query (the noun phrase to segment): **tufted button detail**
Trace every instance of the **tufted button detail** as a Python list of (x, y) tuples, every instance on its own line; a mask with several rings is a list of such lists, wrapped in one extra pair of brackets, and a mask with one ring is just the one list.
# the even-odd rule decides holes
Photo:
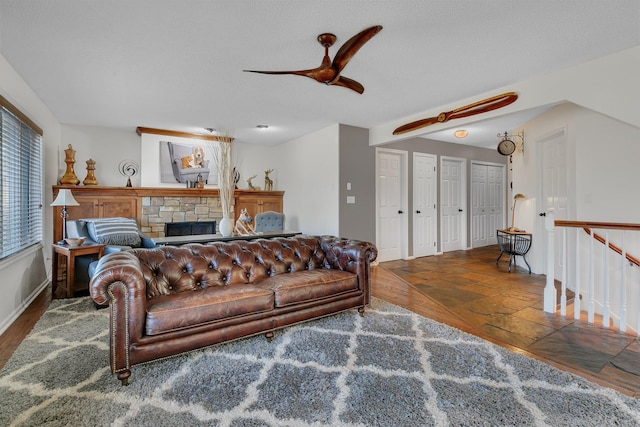
[(169, 290), (173, 290), (173, 286), (170, 285), (169, 288)]

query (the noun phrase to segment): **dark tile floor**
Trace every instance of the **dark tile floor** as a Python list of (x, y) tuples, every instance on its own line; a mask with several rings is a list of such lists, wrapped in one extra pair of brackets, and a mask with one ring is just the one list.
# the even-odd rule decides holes
[[(521, 268), (512, 269), (511, 274), (507, 270), (508, 260), (503, 257), (499, 264), (495, 263), (499, 250), (496, 245), (472, 250), (449, 252), (442, 255), (381, 263), (380, 266), (404, 279), (422, 294), (435, 301), (445, 308), (454, 323), (467, 325), (464, 329), (493, 342), (540, 357), (559, 367), (584, 375), (628, 394), (640, 397), (640, 346), (636, 336), (623, 333), (581, 320), (542, 312), (545, 276), (532, 274)], [(447, 319), (434, 319), (448, 324)]]

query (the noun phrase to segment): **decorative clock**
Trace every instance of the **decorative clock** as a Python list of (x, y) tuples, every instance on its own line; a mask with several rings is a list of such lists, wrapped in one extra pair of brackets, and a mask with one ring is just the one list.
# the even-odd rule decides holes
[(499, 142), (499, 143), (497, 147), (497, 151), (502, 155), (507, 156), (511, 155), (515, 151), (516, 147), (515, 143), (512, 140), (508, 139), (504, 139)]

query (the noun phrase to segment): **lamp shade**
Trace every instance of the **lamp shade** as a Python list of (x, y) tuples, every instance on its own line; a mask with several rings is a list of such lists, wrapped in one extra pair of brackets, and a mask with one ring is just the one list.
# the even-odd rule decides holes
[(514, 196), (514, 202), (513, 202), (511, 227), (508, 229), (511, 231), (519, 231), (515, 226), (514, 220), (515, 218), (515, 210), (517, 201), (526, 199), (526, 196), (520, 193), (519, 193)]
[(50, 206), (78, 206), (79, 204), (75, 199), (70, 189), (61, 189), (58, 194), (55, 200), (51, 204)]

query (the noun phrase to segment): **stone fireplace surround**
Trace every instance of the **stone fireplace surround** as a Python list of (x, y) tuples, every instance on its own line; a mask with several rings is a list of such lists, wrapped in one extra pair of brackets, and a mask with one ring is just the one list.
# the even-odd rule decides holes
[(216, 221), (217, 224), (222, 218), (222, 211), (219, 198), (209, 197), (177, 196), (153, 196), (149, 197), (142, 197), (142, 207), (140, 223), (141, 231), (151, 237), (165, 237), (165, 223), (180, 222)]

